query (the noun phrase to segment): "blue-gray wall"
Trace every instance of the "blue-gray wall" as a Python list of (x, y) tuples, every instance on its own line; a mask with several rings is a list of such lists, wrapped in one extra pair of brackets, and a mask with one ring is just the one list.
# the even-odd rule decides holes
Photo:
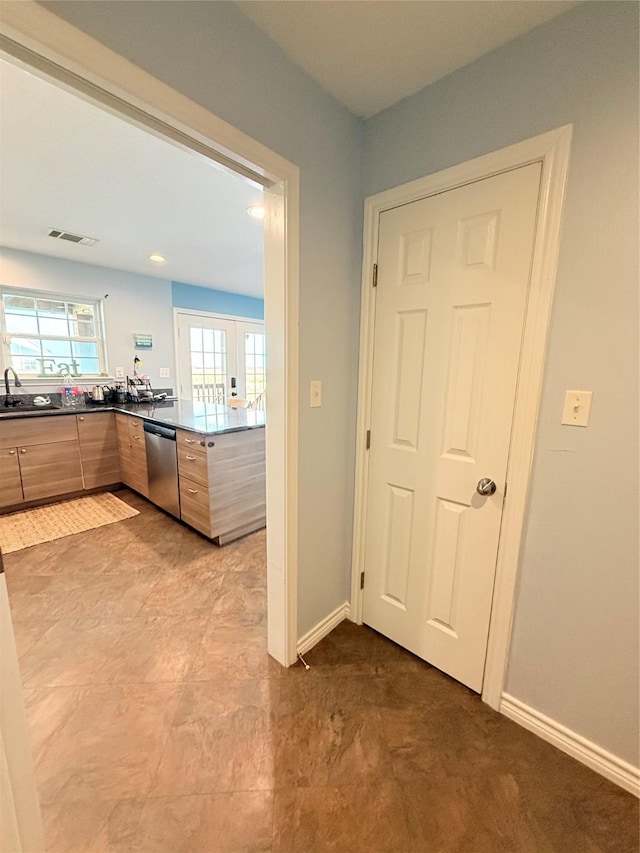
[(234, 293), (177, 282), (171, 282), (172, 306), (178, 308), (230, 315), (261, 320), (264, 320), (264, 300)]
[[(510, 694), (636, 765), (638, 761), (638, 273), (638, 6), (634, 3), (588, 2), (486, 56), (367, 121), (364, 131), (364, 196), (455, 164), (567, 123), (574, 123), (570, 169), (525, 543), (522, 556), (507, 689)], [(586, 430), (560, 424), (564, 392), (568, 389), (591, 389), (594, 393), (591, 424)]]

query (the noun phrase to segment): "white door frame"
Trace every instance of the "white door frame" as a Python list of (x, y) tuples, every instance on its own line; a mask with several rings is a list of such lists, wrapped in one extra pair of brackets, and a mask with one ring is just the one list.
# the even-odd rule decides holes
[(228, 166), (265, 187), (265, 326), (268, 336), (269, 358), (268, 381), (269, 389), (267, 440), (267, 526), (268, 646), (270, 654), (284, 666), (296, 662), (297, 619), (298, 387), (299, 171), (298, 167), (31, 0), (3, 4), (0, 10), (0, 49), (34, 73), (56, 79), (59, 85), (118, 114), (187, 149), (195, 150)]
[(264, 320), (236, 315), (224, 314), (193, 309), (179, 308), (173, 307), (173, 314), (174, 357), (174, 368), (176, 380), (176, 385), (181, 384), (180, 338), (179, 337), (179, 319), (181, 315), (200, 317), (216, 320), (220, 320), (243, 323), (248, 323), (260, 325), (264, 328)]
[(557, 129), (367, 198), (365, 204), (357, 428), (352, 585), (350, 619), (362, 624), (363, 594), (361, 588), (361, 573), (365, 571), (365, 544), (368, 486), (368, 455), (366, 447), (366, 434), (371, 422), (371, 391), (375, 310), (375, 292), (372, 286), (372, 270), (377, 258), (379, 218), (383, 211), (535, 162), (542, 162), (540, 197), (528, 300), (526, 313), (507, 474), (508, 494), (505, 500), (499, 545), (482, 699), (495, 709), (499, 709), (508, 657), (520, 548), (527, 507), (528, 490), (534, 447), (559, 246), (562, 214), (568, 168), (572, 126), (567, 125)]

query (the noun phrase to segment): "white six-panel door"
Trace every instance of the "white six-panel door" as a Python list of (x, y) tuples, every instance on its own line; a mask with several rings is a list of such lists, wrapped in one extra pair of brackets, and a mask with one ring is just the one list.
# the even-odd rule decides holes
[[(512, 419), (533, 246), (541, 168), (534, 164), (384, 212), (380, 216), (373, 377), (363, 621), (476, 691), (481, 691), (486, 649)], [(496, 483), (495, 494), (481, 497), (476, 486), (483, 477)]]

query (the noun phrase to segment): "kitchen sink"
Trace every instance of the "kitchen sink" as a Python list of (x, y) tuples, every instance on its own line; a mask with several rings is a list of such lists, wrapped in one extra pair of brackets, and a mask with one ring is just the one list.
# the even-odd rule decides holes
[(38, 405), (40, 406), (19, 404), (8, 406), (0, 405), (0, 417), (8, 415), (12, 415), (38, 412), (43, 411), (59, 410), (62, 407), (54, 404)]

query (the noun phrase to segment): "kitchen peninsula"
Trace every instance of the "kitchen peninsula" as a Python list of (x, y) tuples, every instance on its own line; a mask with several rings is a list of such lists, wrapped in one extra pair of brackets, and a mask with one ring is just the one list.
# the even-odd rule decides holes
[(111, 406), (88, 404), (72, 408), (57, 408), (38, 411), (3, 410), (0, 414), (0, 512), (4, 513), (51, 500), (114, 487), (123, 483), (153, 501), (153, 491), (150, 486), (145, 424), (168, 428), (175, 438), (179, 507), (176, 516), (218, 544), (222, 544), (265, 526), (266, 519), (265, 476), (265, 412), (192, 401), (181, 400)]

